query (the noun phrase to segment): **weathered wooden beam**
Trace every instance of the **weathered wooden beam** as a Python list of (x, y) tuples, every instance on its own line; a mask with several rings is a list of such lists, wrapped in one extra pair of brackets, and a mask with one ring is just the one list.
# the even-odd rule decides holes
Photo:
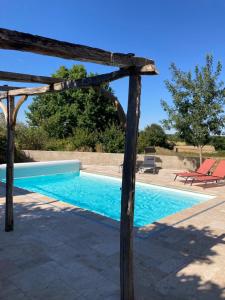
[[(6, 81), (23, 82), (37, 83), (50, 84), (61, 82), (64, 80), (60, 78), (58, 78), (50, 77), (34, 75), (18, 73), (10, 72), (0, 71), (0, 80)], [(15, 89), (14, 87), (13, 89)]]
[(12, 121), (14, 126), (16, 125), (17, 117), (19, 110), (23, 103), (27, 100), (28, 96), (22, 96), (18, 101), (14, 109), (13, 114)]
[(140, 75), (158, 75), (159, 73), (154, 64), (147, 64), (147, 65), (139, 67), (135, 67), (134, 69), (134, 67), (130, 68), (131, 67), (124, 68), (120, 68), (122, 69), (126, 69), (130, 70), (132, 69), (133, 74)]
[(3, 49), (31, 52), (39, 54), (59, 57), (67, 59), (70, 59), (95, 63), (107, 65), (123, 67), (130, 66), (142, 66), (148, 64), (154, 64), (153, 60), (139, 57), (135, 57), (134, 54), (130, 54), (115, 53), (92, 47), (60, 41), (57, 40), (39, 36), (6, 29), (0, 28), (0, 48)]
[(129, 70), (119, 70), (113, 72), (86, 78), (75, 80), (69, 80), (54, 84), (46, 86), (31, 88), (27, 88), (9, 91), (8, 93), (0, 93), (0, 99), (3, 99), (7, 97), (7, 95), (15, 96), (26, 95), (35, 95), (48, 93), (59, 92), (69, 89), (87, 88), (101, 85), (103, 83), (113, 81), (126, 76), (129, 74)]
[[(7, 95), (15, 96), (28, 95), (28, 96), (48, 93), (59, 92), (69, 89), (87, 88), (92, 87), (99, 86), (104, 83), (113, 81), (130, 75), (130, 68), (120, 69), (120, 70), (108, 73), (81, 79), (73, 80), (69, 80), (45, 86), (39, 87), (19, 89), (0, 93), (0, 100), (7, 98)], [(156, 70), (151, 70), (146, 71), (146, 70), (142, 72), (142, 68), (134, 68), (133, 72), (140, 75), (157, 75)]]
[(16, 89), (20, 89), (24, 87), (17, 87), (5, 85), (1, 86), (0, 87), (0, 91), (7, 91)]
[(116, 108), (119, 120), (122, 127), (125, 128), (126, 122), (126, 115), (122, 106), (118, 98), (110, 92), (107, 90), (103, 88), (97, 88), (97, 89), (99, 92), (100, 93), (111, 100)]
[(10, 96), (9, 96), (7, 100), (7, 147), (6, 158), (7, 162), (6, 169), (6, 196), (5, 217), (5, 231), (8, 232), (13, 230), (13, 189), (14, 157), (14, 141), (15, 127), (13, 123), (14, 100), (14, 97)]
[(141, 80), (140, 75), (130, 75), (129, 88), (128, 107), (127, 114), (126, 133), (125, 148), (123, 168), (122, 184), (121, 207), (120, 236), (120, 276), (121, 296), (121, 300), (134, 300), (133, 268), (133, 230), (134, 208), (135, 184), (136, 162), (136, 154), (140, 109)]

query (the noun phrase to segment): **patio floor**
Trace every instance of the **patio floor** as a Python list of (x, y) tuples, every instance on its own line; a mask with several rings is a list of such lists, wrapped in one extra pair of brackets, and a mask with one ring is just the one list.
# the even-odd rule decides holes
[[(4, 233), (4, 186), (0, 185), (0, 255), (0, 300), (41, 299), (74, 299), (119, 299), (119, 224), (115, 221), (38, 194), (15, 188), (15, 231), (8, 233)], [(173, 182), (173, 170), (162, 170), (157, 174), (138, 174), (137, 179), (144, 182), (191, 190), (215, 195), (215, 198), (179, 213), (166, 218), (155, 224), (135, 231), (134, 245), (135, 255), (135, 287), (136, 299), (157, 300), (184, 300), (188, 299), (197, 300), (210, 300), (225, 299), (225, 186), (218, 186), (214, 185), (210, 188), (199, 186), (189, 187), (178, 181)], [(120, 176), (116, 167), (85, 166), (85, 171), (115, 176)]]

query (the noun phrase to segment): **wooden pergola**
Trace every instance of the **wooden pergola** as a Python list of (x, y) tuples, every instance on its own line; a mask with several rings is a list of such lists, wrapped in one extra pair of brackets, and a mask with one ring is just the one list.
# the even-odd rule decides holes
[[(120, 234), (120, 274), (121, 300), (134, 300), (133, 268), (133, 230), (134, 208), (135, 182), (136, 156), (136, 151), (140, 110), (141, 80), (141, 75), (156, 75), (158, 74), (153, 60), (136, 56), (131, 53), (127, 54), (115, 53), (96, 48), (65, 42), (43, 37), (0, 28), (0, 49), (24, 51), (78, 61), (95, 63), (110, 66), (118, 67), (118, 70), (100, 75), (76, 80), (65, 80), (57, 78), (7, 72), (0, 71), (0, 80), (4, 81), (42, 83), (47, 85), (31, 88), (7, 86), (0, 86), (0, 107), (3, 111), (7, 122), (7, 156), (6, 181), (5, 232), (13, 231), (13, 201), (14, 137), (17, 114), (21, 106), (26, 100), (28, 96), (59, 92), (70, 89), (86, 88), (93, 87), (99, 90), (100, 93), (108, 93), (101, 88), (101, 84), (110, 82), (125, 77), (129, 77), (129, 86), (128, 105), (126, 119), (126, 134), (122, 182), (121, 209)], [(124, 120), (123, 110), (117, 98), (112, 99), (120, 110), (120, 118)], [(15, 96), (21, 96), (19, 100), (15, 103)], [(1, 101), (6, 99), (7, 106)]]

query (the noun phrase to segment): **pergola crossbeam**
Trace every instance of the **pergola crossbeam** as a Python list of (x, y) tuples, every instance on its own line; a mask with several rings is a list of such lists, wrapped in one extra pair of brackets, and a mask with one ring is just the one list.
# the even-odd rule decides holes
[(129, 72), (128, 70), (121, 70), (113, 72), (86, 78), (75, 80), (69, 80), (45, 86), (31, 88), (27, 88), (9, 91), (8, 93), (0, 93), (0, 99), (3, 99), (7, 97), (7, 95), (12, 96), (29, 95), (27, 96), (43, 94), (51, 92), (51, 93), (56, 92), (61, 92), (65, 90), (70, 89), (87, 88), (93, 86), (98, 86), (104, 83), (119, 79), (120, 78), (127, 76)]
[(60, 82), (64, 79), (61, 78), (58, 78), (43, 76), (34, 75), (18, 73), (10, 72), (0, 71), (0, 80), (5, 81), (21, 82), (36, 83), (51, 84), (55, 83)]
[(97, 48), (66, 42), (56, 40), (44, 37), (16, 31), (0, 28), (0, 48), (4, 49), (22, 51), (51, 56), (80, 61), (89, 62), (100, 64), (122, 67), (133, 66), (143, 66), (149, 64), (154, 64), (154, 61), (152, 60), (140, 57), (137, 57), (130, 53), (126, 54), (119, 53), (115, 53)]
[[(30, 88), (26, 88), (18, 89), (0, 93), (0, 100), (8, 97), (6, 96), (18, 96), (25, 95), (29, 96), (56, 92), (61, 92), (68, 89), (88, 88), (90, 87), (99, 86), (104, 83), (110, 82), (130, 75), (130, 71), (129, 67), (125, 69), (121, 69), (117, 71), (112, 72), (94, 76), (75, 80), (69, 80), (45, 86)], [(142, 68), (137, 68), (132, 72), (141, 75), (156, 75), (157, 71), (150, 66), (146, 66)]]
[(23, 87), (17, 87), (13, 86), (3, 85), (4, 86), (0, 86), (0, 91), (8, 91), (11, 90), (20, 89)]
[(97, 89), (99, 93), (103, 95), (112, 101), (117, 111), (118, 117), (119, 120), (122, 127), (125, 128), (126, 124), (126, 115), (122, 106), (120, 102), (116, 96), (114, 94), (107, 90), (103, 88), (94, 88)]

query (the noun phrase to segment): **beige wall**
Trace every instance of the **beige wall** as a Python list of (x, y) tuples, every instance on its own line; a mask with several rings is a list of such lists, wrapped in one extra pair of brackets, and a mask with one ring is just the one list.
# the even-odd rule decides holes
[[(199, 153), (199, 151), (197, 147), (186, 145), (177, 145), (179, 146), (175, 146), (174, 149), (175, 152), (184, 152), (195, 153)], [(214, 146), (208, 145), (207, 145), (203, 147), (203, 153), (214, 153), (215, 151), (215, 150)]]
[[(119, 166), (123, 161), (123, 154), (111, 153), (82, 152), (70, 151), (50, 151), (28, 150), (23, 150), (24, 155), (26, 156), (28, 161), (42, 161), (65, 160), (71, 160), (76, 159), (80, 160), (83, 165), (102, 165), (102, 166), (106, 165)], [(158, 166), (167, 169), (195, 169), (198, 163), (198, 159), (189, 157), (185, 158), (178, 156), (156, 155), (156, 161)], [(144, 160), (144, 155), (138, 155), (138, 163)]]

